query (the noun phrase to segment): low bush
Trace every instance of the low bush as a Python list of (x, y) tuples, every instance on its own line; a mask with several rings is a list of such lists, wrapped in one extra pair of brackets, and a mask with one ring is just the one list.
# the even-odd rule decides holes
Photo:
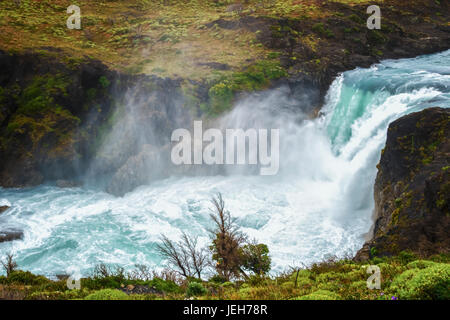
[(446, 264), (437, 264), (421, 269), (416, 268), (407, 270), (397, 277), (393, 282), (390, 289), (396, 292), (401, 299), (424, 300), (450, 300), (450, 265)]
[(327, 290), (318, 290), (314, 292), (313, 293), (295, 298), (293, 299), (296, 300), (340, 300), (340, 296), (335, 293)]
[(41, 285), (51, 283), (51, 280), (50, 280), (43, 276), (35, 275), (28, 271), (25, 271), (18, 270), (11, 272), (7, 279), (8, 284), (13, 284), (34, 285)]
[(190, 282), (187, 289), (186, 295), (190, 297), (203, 295), (206, 294), (206, 290), (201, 283), (195, 282)]
[(127, 294), (121, 291), (114, 289), (104, 289), (95, 292), (85, 297), (85, 300), (128, 300), (129, 298)]

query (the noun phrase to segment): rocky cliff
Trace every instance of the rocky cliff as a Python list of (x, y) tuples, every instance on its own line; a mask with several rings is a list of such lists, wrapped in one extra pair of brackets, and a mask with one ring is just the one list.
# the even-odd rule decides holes
[(450, 109), (432, 108), (402, 117), (390, 125), (387, 137), (386, 146), (382, 153), (375, 185), (375, 205), (373, 238), (357, 253), (356, 260), (362, 260), (377, 256), (388, 256), (397, 254), (404, 250), (410, 250), (421, 256), (427, 256), (437, 253), (448, 253), (450, 246)]
[[(138, 174), (141, 170), (150, 171), (161, 159), (157, 151), (165, 150), (171, 130), (189, 116), (214, 116), (230, 109), (235, 100), (251, 92), (285, 84), (303, 110), (313, 115), (318, 111), (326, 91), (338, 73), (357, 67), (367, 67), (381, 59), (410, 57), (449, 49), (450, 30), (448, 26), (449, 7), (446, 1), (392, 1), (390, 5), (382, 6), (382, 29), (370, 30), (366, 27), (368, 1), (301, 1), (247, 1), (243, 4), (228, 7), (229, 1), (133, 1), (87, 2), (80, 5), (83, 15), (82, 30), (70, 30), (63, 27), (68, 17), (65, 9), (71, 2), (59, 0), (53, 5), (36, 1), (0, 2), (0, 71), (0, 187), (20, 187), (37, 185), (50, 180), (62, 180), (59, 185), (71, 185), (74, 178), (83, 179), (86, 174), (95, 173), (93, 179), (102, 181), (109, 192), (119, 195), (166, 173), (153, 171), (147, 178)], [(127, 115), (134, 112), (140, 114), (133, 123)], [(119, 131), (111, 135), (112, 123), (118, 124)], [(153, 139), (155, 130), (166, 140)]]
[[(134, 76), (112, 71), (101, 62), (87, 58), (83, 59), (70, 59), (56, 49), (58, 60), (51, 56), (36, 53), (12, 54), (0, 51), (0, 145), (0, 187), (22, 187), (38, 185), (46, 181), (59, 181), (60, 186), (69, 186), (74, 184), (73, 179), (82, 179), (84, 175), (95, 171), (93, 178), (111, 176), (123, 166), (130, 155), (139, 154), (146, 141), (137, 141), (140, 136), (150, 135), (149, 130), (158, 130), (165, 133), (169, 140), (171, 131), (183, 117), (182, 112), (176, 102), (181, 96), (180, 81), (149, 76)], [(113, 125), (120, 119), (126, 119), (129, 112), (140, 112), (139, 120), (124, 126), (109, 144), (117, 146), (107, 150), (100, 148), (109, 137)], [(133, 93), (148, 99), (140, 102), (133, 100)], [(119, 147), (127, 151), (127, 157), (117, 151)], [(155, 145), (168, 142), (152, 140)], [(142, 132), (142, 135), (131, 134), (135, 131)]]

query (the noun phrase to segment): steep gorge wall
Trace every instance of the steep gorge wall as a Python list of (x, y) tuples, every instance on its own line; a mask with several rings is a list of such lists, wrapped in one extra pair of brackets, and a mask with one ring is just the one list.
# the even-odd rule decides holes
[[(88, 170), (95, 158), (100, 157), (99, 150), (118, 117), (129, 111), (125, 109), (127, 94), (132, 87), (138, 95), (149, 91), (155, 93), (145, 105), (145, 110), (141, 110), (140, 122), (128, 130), (138, 130), (143, 127), (166, 127), (160, 130), (170, 130), (168, 123), (174, 123), (171, 109), (177, 107), (170, 103), (176, 97), (181, 95), (179, 81), (153, 77), (131, 76), (112, 71), (100, 62), (88, 59), (74, 60), (51, 50), (44, 53), (11, 54), (0, 51), (0, 136), (0, 187), (23, 187), (37, 185), (49, 180), (71, 180), (79, 178)], [(104, 159), (101, 174), (110, 174), (119, 168), (126, 160), (116, 156), (115, 162)], [(128, 140), (128, 147), (135, 153), (139, 142)], [(128, 134), (124, 130), (123, 137)]]
[(356, 256), (356, 260), (364, 260), (378, 256), (388, 256), (395, 255), (404, 250), (410, 250), (421, 256), (427, 256), (438, 253), (448, 253), (450, 246), (450, 109), (432, 108), (405, 116), (392, 123), (389, 127), (386, 146), (382, 153), (375, 185), (375, 219), (372, 239), (366, 243)]

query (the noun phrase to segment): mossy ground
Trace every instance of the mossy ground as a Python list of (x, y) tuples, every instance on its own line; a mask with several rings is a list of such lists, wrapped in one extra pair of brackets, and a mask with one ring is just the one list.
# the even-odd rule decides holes
[[(214, 69), (203, 63), (220, 63), (228, 65), (231, 69), (238, 70), (254, 62), (265, 58), (269, 50), (258, 41), (258, 30), (251, 31), (238, 24), (236, 28), (220, 28), (212, 23), (220, 19), (231, 21), (237, 21), (244, 16), (284, 19), (327, 19), (339, 15), (323, 3), (311, 0), (246, 1), (242, 8), (232, 11), (228, 6), (236, 1), (192, 0), (168, 0), (160, 1), (140, 0), (126, 1), (118, 0), (80, 1), (58, 0), (29, 0), (13, 1), (0, 1), (0, 49), (16, 51), (31, 49), (36, 51), (41, 50), (47, 54), (53, 54), (43, 50), (49, 47), (62, 49), (75, 64), (77, 59), (88, 56), (106, 63), (116, 69), (164, 76), (203, 79), (214, 76)], [(81, 30), (69, 30), (66, 26), (66, 21), (70, 15), (65, 11), (69, 5), (78, 5), (81, 9)], [(315, 38), (332, 37), (332, 32), (319, 21)], [(364, 0), (341, 0), (332, 2), (351, 6), (372, 3)]]
[[(122, 273), (101, 278), (97, 277), (81, 279), (81, 290), (68, 290), (64, 280), (52, 281), (40, 276), (35, 276), (28, 272), (16, 271), (8, 277), (0, 277), (0, 297), (12, 299), (40, 299), (49, 300), (72, 299), (107, 300), (148, 300), (163, 299), (167, 300), (191, 298), (200, 300), (235, 299), (239, 300), (256, 299), (297, 300), (395, 300), (450, 299), (450, 255), (438, 255), (422, 260), (408, 252), (402, 252), (399, 256), (388, 258), (376, 258), (365, 263), (357, 263), (350, 260), (328, 261), (313, 265), (309, 268), (265, 278), (253, 277), (246, 281), (227, 282), (203, 281), (194, 279), (182, 281), (163, 280), (159, 278), (148, 280), (132, 280)], [(381, 289), (368, 289), (367, 280), (371, 274), (366, 271), (369, 265), (375, 265), (381, 269)], [(141, 286), (151, 289), (153, 293), (127, 294), (125, 289)]]

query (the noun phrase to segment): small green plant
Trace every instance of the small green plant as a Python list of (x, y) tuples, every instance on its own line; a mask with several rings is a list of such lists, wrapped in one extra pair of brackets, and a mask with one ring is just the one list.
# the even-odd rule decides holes
[(95, 292), (85, 297), (85, 300), (128, 300), (129, 296), (125, 293), (116, 289), (104, 289)]
[(327, 290), (318, 290), (314, 292), (313, 293), (295, 298), (294, 300), (340, 300), (340, 296), (335, 293)]
[(101, 76), (99, 79), (100, 85), (105, 89), (109, 87), (110, 86), (110, 82), (105, 76)]
[(189, 297), (198, 296), (206, 294), (206, 290), (201, 283), (197, 282), (190, 282), (187, 289), (186, 294)]
[(13, 284), (34, 285), (42, 285), (48, 283), (50, 283), (50, 280), (43, 276), (35, 275), (28, 271), (14, 270), (16, 271), (11, 272), (7, 278), (8, 283)]
[(406, 264), (413, 261), (417, 259), (417, 256), (413, 253), (409, 251), (401, 251), (398, 255), (398, 259), (402, 264)]
[(317, 23), (312, 26), (312, 30), (317, 33), (328, 38), (331, 38), (335, 36), (333, 32), (330, 29), (326, 28), (324, 24), (322, 23)]
[(436, 264), (423, 269), (411, 269), (406, 271), (396, 278), (390, 288), (396, 292), (401, 299), (415, 299), (426, 300), (430, 299), (437, 300), (450, 300), (450, 266), (447, 264)]
[(377, 256), (378, 253), (376, 248), (375, 247), (371, 247), (370, 250), (370, 255), (373, 257)]

